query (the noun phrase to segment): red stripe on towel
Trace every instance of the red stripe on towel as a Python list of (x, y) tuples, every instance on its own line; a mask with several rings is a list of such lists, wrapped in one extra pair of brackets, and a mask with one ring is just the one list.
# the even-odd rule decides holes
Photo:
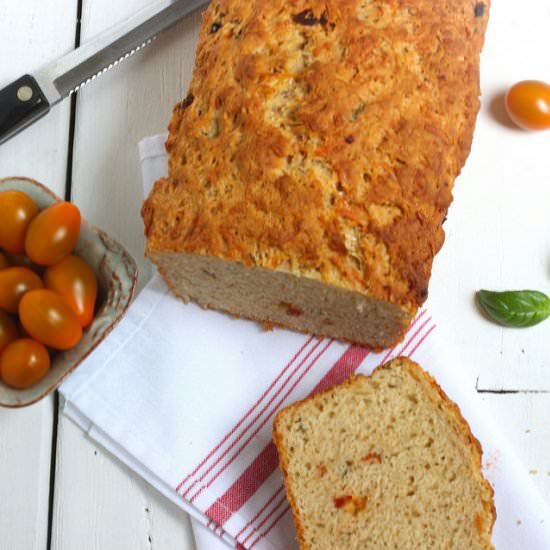
[(433, 324), (430, 328), (419, 341), (416, 345), (411, 351), (408, 356), (409, 358), (413, 356), (413, 355), (417, 350), (429, 336), (436, 327), (437, 325)]
[(235, 538), (237, 539), (254, 523), (267, 508), (283, 490), (285, 486), (281, 485), (279, 488), (270, 498), (240, 531), (236, 534)]
[[(222, 525), (254, 495), (259, 488), (278, 466), (277, 450), (271, 441), (234, 483), (206, 511), (206, 515)], [(352, 346), (346, 350), (339, 359), (324, 376), (311, 393), (320, 391), (326, 386), (343, 381), (356, 370), (370, 352), (368, 349)]]
[(247, 542), (259, 533), (258, 530), (263, 527), (263, 526), (273, 515), (281, 506), (287, 502), (286, 495), (282, 495), (278, 502), (267, 516), (256, 526), (253, 529), (249, 534), (242, 542), (243, 545), (246, 545)]
[(371, 351), (367, 348), (356, 346), (350, 346), (333, 367), (320, 381), (315, 387), (310, 394), (311, 395), (322, 392), (334, 385), (342, 382), (354, 373), (370, 352)]
[(247, 468), (243, 473), (219, 499), (205, 511), (207, 516), (215, 519), (218, 523), (223, 524), (232, 516), (234, 512), (241, 508), (273, 472), (278, 467), (278, 458), (276, 449), (273, 443), (269, 443)]
[[(229, 459), (208, 482), (200, 487), (196, 493), (192, 495), (189, 499), (191, 503), (207, 488), (211, 486), (216, 479), (227, 469), (247, 446), (250, 441), (254, 438), (265, 425), (275, 414), (278, 409), (284, 401), (292, 392), (307, 373), (308, 373), (318, 360), (326, 351), (335, 340), (330, 339), (326, 345), (314, 358), (308, 366), (304, 369), (286, 392), (278, 401), (270, 412), (254, 431)], [(192, 487), (198, 482), (202, 481), (206, 476), (221, 460), (233, 446), (217, 460), (199, 480), (194, 482), (191, 487)], [(283, 385), (272, 398), (267, 405), (261, 412), (254, 421), (262, 415), (265, 410), (275, 399), (281, 392), (284, 387)], [(294, 371), (291, 376), (298, 371), (303, 362)], [(187, 490), (184, 496), (188, 494), (190, 490)], [(240, 436), (235, 443), (242, 438)], [(248, 430), (248, 426), (245, 431), (242, 435)]]
[(428, 317), (412, 335), (400, 350), (397, 355), (400, 356), (405, 352), (418, 336), (424, 329), (429, 322), (431, 321), (431, 317)]
[[(412, 322), (407, 331), (405, 335), (405, 338), (410, 334), (412, 330), (415, 326), (425, 314), (427, 310), (422, 310)], [(380, 365), (384, 364), (393, 353), (399, 344), (399, 343), (389, 350), (379, 364)]]
[[(275, 379), (243, 417), (224, 437), (215, 447), (198, 465), (191, 473), (187, 475), (177, 487), (175, 492), (179, 492), (183, 485), (203, 467), (206, 463), (219, 449), (239, 428), (254, 411), (265, 398), (277, 383), (291, 367), (307, 346), (313, 341), (314, 337), (312, 336), (307, 340), (286, 365)], [(319, 341), (315, 347), (321, 342)]]
[(260, 535), (248, 548), (250, 550), (262, 539), (269, 534), (269, 533), (282, 518), (290, 509), (291, 508), (287, 505), (283, 511), (278, 515), (270, 526), (263, 532)]

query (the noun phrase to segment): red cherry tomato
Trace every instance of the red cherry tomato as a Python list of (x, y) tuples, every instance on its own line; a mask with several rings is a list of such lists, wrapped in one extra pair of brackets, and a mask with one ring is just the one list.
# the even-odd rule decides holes
[(78, 208), (69, 202), (62, 202), (49, 207), (38, 214), (28, 227), (25, 243), (26, 254), (35, 263), (41, 265), (53, 265), (72, 253), (78, 240), (80, 229), (81, 217)]
[(54, 349), (65, 350), (72, 348), (79, 342), (82, 336), (82, 328), (75, 313), (60, 295), (50, 290), (44, 289), (37, 289), (29, 292), (24, 295), (19, 305), (19, 318), (25, 330), (36, 340)]
[(18, 331), (15, 323), (9, 316), (9, 315), (1, 311), (0, 312), (0, 353), (7, 345), (18, 337)]
[(61, 295), (73, 310), (77, 316), (82, 327), (86, 327), (90, 325), (93, 319), (95, 303), (97, 295), (97, 281), (94, 273), (90, 266), (83, 260), (76, 256), (68, 256), (57, 264), (48, 268), (44, 275), (44, 279), (45, 287), (56, 292)]
[(0, 271), (0, 308), (11, 313), (16, 313), (18, 310), (19, 303), (23, 295), (30, 290), (44, 287), (38, 275), (31, 270), (21, 267), (9, 267)]
[(0, 270), (4, 269), (9, 266), (9, 263), (7, 258), (1, 251), (0, 254)]
[(0, 191), (0, 247), (14, 254), (20, 254), (24, 252), (25, 235), (28, 227), (31, 221), (38, 213), (38, 208), (34, 201), (25, 193), (17, 190)]
[(550, 85), (540, 81), (531, 80), (527, 80), (518, 83), (511, 87), (507, 93), (505, 103), (507, 111), (510, 117), (516, 124), (522, 128), (530, 130), (540, 130), (550, 128)]
[(8, 385), (18, 389), (25, 389), (37, 383), (44, 378), (50, 367), (50, 358), (47, 350), (44, 345), (31, 339), (20, 339), (12, 342), (4, 349), (0, 355), (0, 378)]

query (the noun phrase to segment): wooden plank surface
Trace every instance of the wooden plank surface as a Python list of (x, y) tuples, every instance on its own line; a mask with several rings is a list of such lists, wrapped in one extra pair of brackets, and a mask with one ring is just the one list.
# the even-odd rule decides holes
[[(76, 0), (57, 0), (52, 5), (34, 0), (17, 0), (17, 2), (0, 2), (0, 33), (4, 38), (0, 52), (0, 88), (26, 73), (31, 72), (72, 49), (74, 45), (76, 13)], [(69, 127), (69, 102), (56, 105), (48, 115), (22, 133), (0, 147), (0, 169), (2, 177), (16, 175), (34, 178), (49, 186), (55, 192), (63, 196), (65, 191), (67, 154)]]
[[(53, 399), (49, 398), (37, 405), (21, 411), (0, 410), (0, 549), (7, 550), (46, 549), (48, 530), (48, 507), (50, 483), (50, 463), (52, 443)], [(52, 3), (33, 0), (0, 3), (0, 34), (3, 38), (0, 50), (0, 88), (26, 72), (30, 71), (73, 48), (76, 16), (76, 0), (58, 0)], [(61, 196), (65, 194), (66, 167), (69, 120), (69, 104), (65, 103), (56, 108), (45, 118), (27, 131), (0, 147), (0, 177), (22, 175), (40, 180)]]
[(55, 494), (51, 548), (55, 550), (103, 550), (107, 549), (126, 550), (191, 550), (194, 545), (186, 514), (175, 506), (138, 476), (89, 439), (83, 431), (69, 420), (61, 416), (59, 420)]
[[(143, 256), (144, 242), (140, 211), (142, 199), (141, 180), (137, 146), (139, 140), (147, 135), (164, 132), (172, 107), (181, 96), (190, 76), (193, 65), (199, 15), (194, 14), (157, 39), (154, 45), (137, 54), (81, 91), (77, 100), (72, 197), (86, 217), (126, 245), (139, 264), (142, 284), (149, 275), (149, 267)], [(187, 516), (136, 475), (96, 445), (66, 418), (60, 416), (59, 424), (52, 548), (56, 550), (98, 550), (108, 548), (127, 549), (184, 550), (193, 548), (193, 540)], [(136, 0), (116, 3), (106, 0), (95, 0), (83, 4), (82, 23), (82, 41), (147, 4), (147, 0)]]
[(524, 469), (530, 476), (543, 496), (550, 505), (550, 447), (549, 396), (544, 393), (522, 393), (505, 394), (483, 393), (483, 400), (493, 415), (508, 440), (512, 443), (512, 447), (523, 464)]
[(37, 405), (18, 411), (0, 410), (0, 534), (1, 542), (0, 546), (3, 550), (46, 549), (48, 529), (48, 507), (50, 484), (50, 464), (52, 441), (53, 399), (49, 398)]
[[(548, 51), (550, 16), (546, 0), (530, 0), (528, 14), (511, 2), (494, 2), (483, 64), (484, 118), (463, 177), (458, 182), (451, 214), (446, 225), (447, 243), (435, 263), (430, 308), (439, 321), (441, 337), (480, 391), (545, 498), (550, 502), (550, 343), (547, 324), (528, 331), (503, 330), (481, 319), (472, 297), (479, 287), (506, 288), (532, 287), (548, 291), (550, 237), (546, 214), (550, 202), (548, 134), (522, 134), (500, 125), (499, 95), (507, 85), (522, 78), (550, 79), (550, 72), (540, 52)], [(82, 90), (77, 105), (72, 196), (86, 217), (122, 241), (137, 259), (146, 280), (149, 268), (143, 258), (143, 235), (139, 211), (141, 204), (137, 143), (143, 136), (164, 131), (173, 104), (182, 97), (192, 70), (199, 17), (194, 15), (181, 23), (145, 50)], [(51, 549), (186, 550), (194, 547), (185, 515), (94, 443), (68, 420), (59, 417)], [(0, 549), (46, 550), (52, 410), (51, 399), (22, 412), (0, 411)], [(0, 51), (0, 86), (73, 46), (76, 1), (20, 0), (0, 4), (0, 32), (8, 38)], [(0, 175), (22, 174), (41, 179), (62, 195), (64, 191), (70, 106), (66, 101), (35, 127), (0, 148)], [(83, 2), (82, 33), (83, 40), (147, 4), (148, 0), (117, 2), (97, 0)], [(514, 152), (503, 156), (503, 147)]]

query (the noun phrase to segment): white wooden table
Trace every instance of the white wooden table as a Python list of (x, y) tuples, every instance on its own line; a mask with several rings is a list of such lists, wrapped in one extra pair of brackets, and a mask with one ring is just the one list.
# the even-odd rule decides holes
[[(435, 265), (429, 304), (439, 322), (442, 336), (496, 416), (543, 495), (550, 502), (550, 323), (525, 331), (503, 330), (480, 318), (472, 296), (476, 288), (535, 288), (550, 292), (550, 134), (523, 135), (498, 124), (500, 101), (494, 99), (512, 82), (525, 78), (550, 79), (547, 53), (550, 49), (550, 10), (546, 0), (526, 0), (519, 11), (514, 0), (495, 0), (483, 62), (483, 109), (471, 157), (455, 191), (455, 202), (446, 226), (447, 242)], [(78, 93), (76, 100), (63, 102), (36, 125), (0, 148), (0, 176), (23, 175), (36, 178), (76, 203), (87, 218), (123, 242), (138, 261), (145, 281), (149, 270), (143, 256), (143, 233), (139, 211), (141, 203), (137, 143), (141, 137), (164, 131), (173, 105), (183, 96), (192, 71), (199, 17), (193, 14), (150, 46)], [(148, 485), (90, 441), (79, 429), (58, 413), (57, 399), (53, 396), (28, 409), (17, 411), (0, 410), (0, 546), (3, 550), (190, 549), (194, 546), (187, 517)], [(0, 86), (62, 54), (146, 4), (149, 0), (54, 0), (0, 1)]]

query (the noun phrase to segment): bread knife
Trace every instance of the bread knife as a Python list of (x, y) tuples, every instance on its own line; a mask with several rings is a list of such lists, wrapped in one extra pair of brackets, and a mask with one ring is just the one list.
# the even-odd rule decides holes
[(108, 29), (86, 43), (32, 74), (26, 74), (0, 90), (0, 145), (47, 114), (54, 105), (78, 90), (83, 86), (152, 42), (160, 32), (166, 29), (204, 4), (207, 0), (161, 0), (147, 7), (120, 23)]

